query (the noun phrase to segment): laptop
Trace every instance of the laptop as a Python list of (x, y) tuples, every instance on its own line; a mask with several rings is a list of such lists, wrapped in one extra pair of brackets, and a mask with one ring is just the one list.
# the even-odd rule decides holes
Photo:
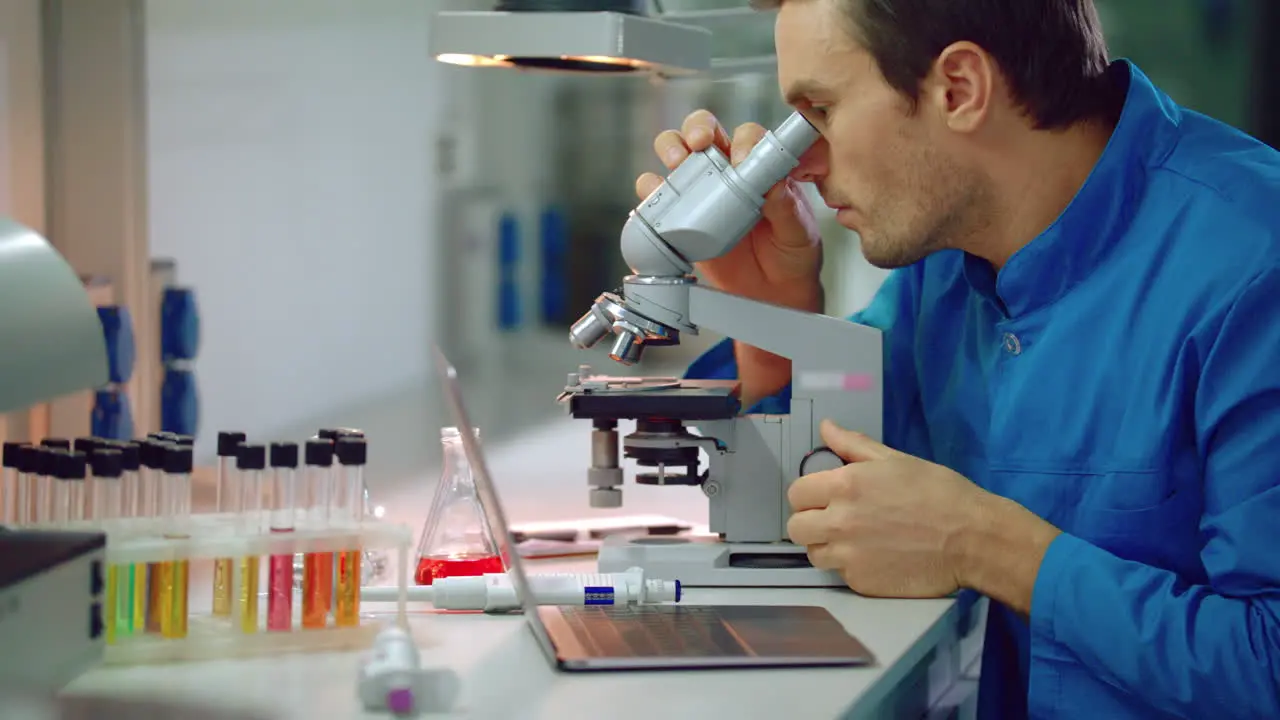
[[(644, 605), (538, 605), (533, 599), (525, 569), (482, 451), (473, 433), (464, 431), (459, 434), (472, 471), (479, 501), (501, 555), (508, 559), (509, 573), (528, 625), (552, 666), (562, 671), (809, 667), (870, 665), (875, 657), (824, 608), (813, 606), (660, 604)], [(456, 370), (436, 347), (436, 360), (453, 425), (461, 429), (474, 427), (465, 407)]]

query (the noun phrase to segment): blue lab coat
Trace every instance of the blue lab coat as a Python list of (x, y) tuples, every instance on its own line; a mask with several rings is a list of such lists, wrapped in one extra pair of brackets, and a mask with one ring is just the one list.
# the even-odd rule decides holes
[[(1225, 125), (1178, 106), (1133, 65), (1119, 60), (1111, 70), (1129, 82), (1122, 117), (1098, 165), (1064, 214), (995, 274), (989, 264), (958, 251), (945, 251), (892, 273), (869, 306), (851, 319), (885, 331), (885, 443), (949, 467), (986, 489), (1019, 502), (1064, 531), (1047, 551), (1035, 585), (1029, 623), (992, 602), (985, 641), (979, 701), (982, 718), (1280, 718), (1280, 154)], [(736, 378), (732, 349), (724, 342), (694, 363), (689, 377)], [(761, 411), (788, 412), (786, 391), (761, 403)]]

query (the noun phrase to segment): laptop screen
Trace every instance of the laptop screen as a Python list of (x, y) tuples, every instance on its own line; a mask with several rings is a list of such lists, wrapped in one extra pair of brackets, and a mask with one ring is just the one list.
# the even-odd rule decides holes
[(466, 456), (471, 469), (482, 512), (500, 552), (508, 567), (508, 574), (521, 602), (524, 614), (544, 650), (554, 662), (555, 650), (547, 631), (539, 616), (535, 602), (504, 511), (475, 433), (467, 430), (474, 428), (462, 398), (460, 385), (456, 370), (439, 349), (435, 347), (436, 364), (440, 375), (443, 393), (448, 406), (452, 423), (459, 431)]

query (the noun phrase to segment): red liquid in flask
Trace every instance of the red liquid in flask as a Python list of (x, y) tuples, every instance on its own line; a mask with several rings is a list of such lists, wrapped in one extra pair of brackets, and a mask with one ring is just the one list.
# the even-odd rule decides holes
[(505, 567), (501, 557), (494, 555), (482, 556), (436, 557), (421, 557), (414, 577), (417, 585), (431, 585), (435, 579), (462, 576), (476, 576), (493, 573), (505, 573)]

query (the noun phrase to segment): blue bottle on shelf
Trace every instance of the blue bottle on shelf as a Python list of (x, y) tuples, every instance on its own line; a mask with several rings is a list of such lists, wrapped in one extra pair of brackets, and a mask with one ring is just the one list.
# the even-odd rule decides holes
[(509, 331), (518, 329), (521, 323), (521, 314), (518, 273), (518, 266), (520, 254), (519, 223), (514, 214), (507, 212), (500, 217), (498, 231), (498, 326), (501, 331)]
[(199, 350), (200, 340), (200, 324), (198, 306), (193, 289), (181, 287), (169, 287), (164, 292), (161, 307), (161, 360), (165, 371), (161, 389), (161, 430), (195, 437), (198, 433), (199, 415), (199, 393), (193, 365)]
[(110, 439), (128, 439), (133, 437), (133, 421), (130, 406), (125, 387), (132, 377), (136, 360), (136, 345), (131, 316), (126, 307), (118, 306), (104, 306), (98, 308), (98, 315), (103, 330), (108, 362), (108, 384), (95, 392), (93, 408), (90, 421), (92, 436)]
[(563, 213), (559, 208), (552, 206), (544, 209), (540, 221), (541, 271), (540, 289), (542, 322), (551, 325), (560, 325), (569, 321), (567, 303), (568, 286), (567, 282), (568, 240), (567, 224)]

